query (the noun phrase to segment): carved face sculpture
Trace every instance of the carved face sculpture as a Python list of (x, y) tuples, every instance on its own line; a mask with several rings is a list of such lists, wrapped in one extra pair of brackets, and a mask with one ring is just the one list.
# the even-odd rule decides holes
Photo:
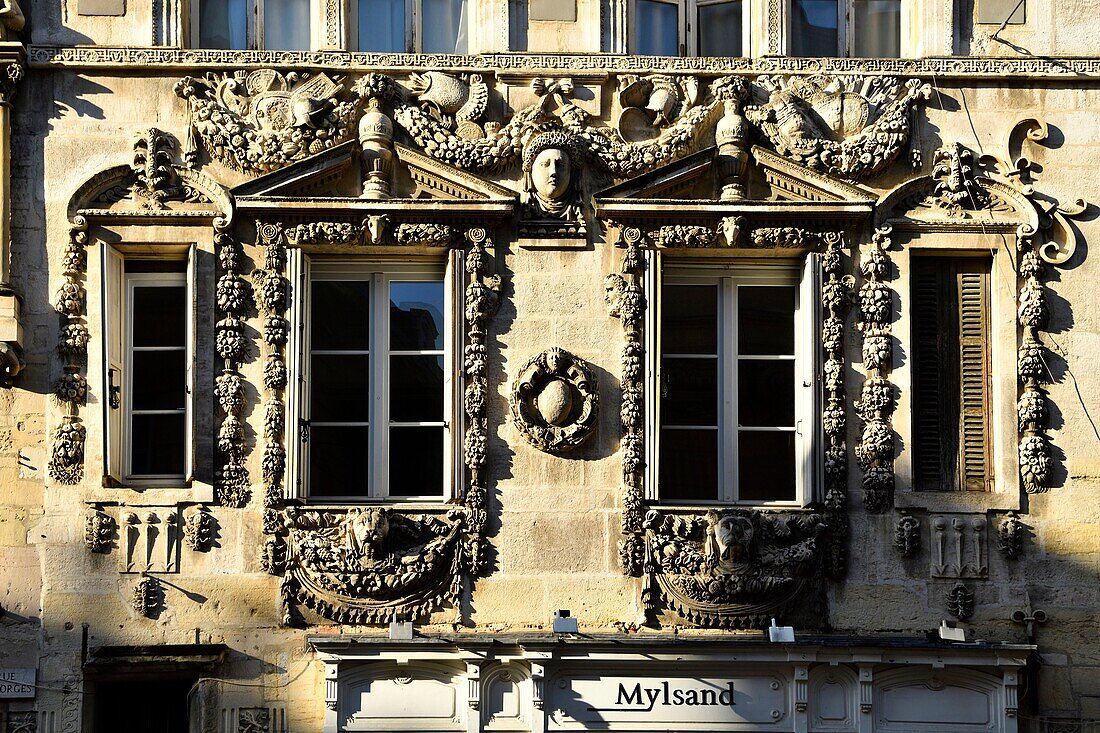
[(549, 148), (540, 152), (535, 158), (532, 166), (531, 175), (532, 184), (536, 192), (544, 199), (553, 201), (562, 198), (567, 192), (572, 175), (570, 159), (566, 151), (558, 148)]

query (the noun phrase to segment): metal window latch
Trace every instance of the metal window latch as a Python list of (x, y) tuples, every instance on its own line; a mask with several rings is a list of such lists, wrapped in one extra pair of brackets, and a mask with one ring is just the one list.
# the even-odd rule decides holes
[(299, 427), (300, 441), (303, 443), (308, 443), (310, 435), (310, 420), (306, 419), (299, 419)]
[(119, 373), (118, 368), (108, 368), (108, 399), (110, 408), (115, 409), (119, 409), (121, 405), (121, 386), (115, 383)]

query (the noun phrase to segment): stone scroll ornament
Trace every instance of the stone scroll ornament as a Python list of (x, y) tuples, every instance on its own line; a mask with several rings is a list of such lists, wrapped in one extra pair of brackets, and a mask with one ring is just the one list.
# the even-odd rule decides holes
[(863, 475), (861, 482), (864, 504), (869, 512), (880, 513), (893, 507), (895, 437), (889, 420), (895, 405), (894, 388), (888, 378), (891, 365), (892, 339), (890, 322), (893, 316), (892, 291), (885, 282), (891, 277), (891, 264), (888, 254), (891, 243), (889, 226), (876, 230), (860, 265), (863, 281), (857, 293), (858, 313), (857, 327), (863, 337), (862, 352), (863, 367), (866, 374), (855, 408), (864, 425), (854, 452)]
[[(285, 481), (285, 464), (267, 463), (265, 447), (265, 540), (261, 563), (268, 573), (283, 576), (280, 585), (284, 623), (291, 626), (305, 623), (300, 606), (340, 623), (375, 624), (423, 618), (449, 604), (460, 620), (462, 591), (484, 572), (484, 532), (487, 516), (486, 466), (488, 432), (486, 410), (488, 396), (486, 338), (487, 323), (499, 304), (500, 277), (489, 273), (488, 251), (491, 242), (484, 229), (472, 228), (449, 246), (465, 246), (466, 284), (463, 307), (465, 330), (463, 365), (464, 455), (466, 479), (459, 503), (436, 512), (410, 513), (387, 507), (295, 507), (278, 500), (280, 482)], [(272, 283), (285, 276), (285, 248), (289, 234), (281, 223), (261, 224), (260, 240), (267, 248), (264, 272), (252, 275), (259, 286), (261, 307), (271, 312), (282, 311), (286, 303)], [(283, 366), (265, 370), (265, 405), (285, 407)], [(265, 445), (281, 444), (285, 425), (273, 418), (269, 435), (265, 425)], [(281, 363), (281, 344), (269, 350), (269, 356)]]
[(851, 301), (852, 277), (846, 274), (840, 233), (758, 231), (758, 241), (784, 241), (793, 236), (806, 246), (821, 250), (824, 366), (825, 499), (819, 510), (808, 512), (771, 512), (742, 509), (714, 510), (703, 515), (646, 509), (644, 499), (644, 301), (643, 290), (645, 240), (655, 247), (667, 243), (669, 232), (662, 227), (649, 234), (628, 226), (621, 231), (626, 250), (621, 273), (607, 277), (606, 294), (610, 314), (622, 320), (624, 332), (622, 387), (623, 513), (620, 558), (625, 574), (644, 578), (642, 600), (648, 615), (655, 616), (663, 606), (694, 624), (727, 628), (756, 628), (819, 593), (816, 579), (824, 575), (838, 580), (846, 573), (848, 532), (843, 357), (844, 323)]
[(572, 450), (589, 438), (596, 429), (599, 403), (596, 381), (587, 362), (559, 348), (552, 348), (531, 358), (521, 369), (512, 385), (511, 394), (511, 407), (513, 422), (519, 432), (531, 445), (546, 453), (562, 453)]
[(745, 116), (757, 127), (781, 155), (814, 169), (846, 179), (866, 178), (885, 169), (897, 156), (909, 140), (913, 110), (917, 104), (931, 97), (931, 86), (914, 79), (903, 81), (893, 77), (821, 74), (813, 76), (760, 76), (754, 83), (755, 104), (746, 107)]

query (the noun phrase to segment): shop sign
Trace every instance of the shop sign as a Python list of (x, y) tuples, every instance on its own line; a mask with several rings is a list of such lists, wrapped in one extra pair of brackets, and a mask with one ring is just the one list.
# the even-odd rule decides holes
[(0, 699), (23, 699), (35, 697), (36, 670), (32, 668), (0, 668)]
[(696, 726), (710, 730), (714, 726), (751, 724), (772, 727), (787, 717), (787, 683), (784, 675), (763, 673), (757, 675), (681, 677), (648, 675), (630, 676), (614, 675), (564, 674), (551, 684), (549, 694), (555, 713), (551, 718), (551, 725), (560, 729), (603, 727), (611, 726), (638, 729), (664, 729), (670, 726), (688, 729)]

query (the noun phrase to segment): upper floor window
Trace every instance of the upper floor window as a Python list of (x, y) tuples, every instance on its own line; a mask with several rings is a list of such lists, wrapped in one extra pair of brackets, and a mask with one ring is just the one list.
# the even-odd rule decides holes
[(635, 54), (672, 56), (685, 55), (722, 56), (742, 56), (747, 45), (745, 39), (747, 28), (746, 15), (748, 3), (744, 0), (634, 0), (632, 29), (633, 33), (632, 46)]
[(992, 485), (990, 385), (989, 281), (990, 259), (974, 257), (915, 257), (912, 262), (913, 367), (913, 459), (916, 490), (990, 490)]
[(319, 499), (384, 498), (409, 499), (438, 499), (448, 494), (453, 472), (453, 356), (448, 289), (443, 264), (390, 266), (307, 261), (295, 251), (301, 286), (306, 291), (294, 320), (298, 328), (295, 339), (299, 375), (293, 400), (299, 426), (297, 446), (301, 493)]
[(196, 40), (199, 48), (237, 49), (309, 50), (311, 46), (311, 0), (197, 0), (192, 5), (193, 10), (192, 25), (197, 31)]
[[(350, 4), (351, 14), (349, 25), (352, 34), (351, 45), (354, 50), (374, 52), (411, 52), (461, 54), (467, 53), (468, 0), (353, 0)], [(411, 21), (415, 18), (421, 19), (418, 24)]]
[(852, 56), (857, 57), (900, 57), (901, 40), (902, 0), (790, 0), (791, 17), (790, 24), (789, 54), (793, 56), (814, 57)]
[(193, 267), (189, 259), (148, 259), (126, 258), (111, 246), (104, 246), (104, 327), (106, 335), (105, 366), (107, 473), (117, 484), (181, 484), (190, 479), (192, 459), (193, 330)]
[(801, 502), (809, 494), (812, 472), (814, 385), (819, 383), (812, 366), (813, 299), (794, 264), (758, 263), (747, 265), (667, 267), (658, 291), (657, 429), (656, 482), (658, 498), (671, 503), (734, 502), (761, 504)]

